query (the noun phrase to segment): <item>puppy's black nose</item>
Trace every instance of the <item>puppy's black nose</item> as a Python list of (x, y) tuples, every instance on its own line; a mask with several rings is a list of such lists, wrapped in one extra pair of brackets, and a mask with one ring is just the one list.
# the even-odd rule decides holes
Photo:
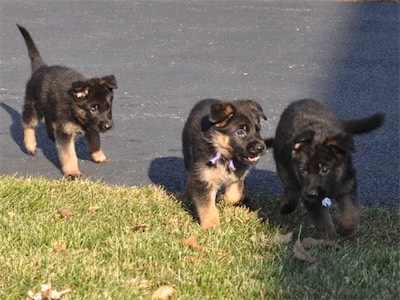
[(314, 198), (318, 197), (318, 191), (315, 189), (311, 189), (307, 190), (307, 196), (311, 198)]
[(255, 142), (256, 143), (252, 143), (249, 148), (249, 152), (252, 154), (256, 154), (257, 155), (264, 152), (266, 148), (265, 143)]
[(104, 131), (108, 131), (111, 130), (113, 128), (113, 124), (112, 122), (108, 122), (106, 123), (102, 123), (100, 127), (102, 128), (100, 129)]

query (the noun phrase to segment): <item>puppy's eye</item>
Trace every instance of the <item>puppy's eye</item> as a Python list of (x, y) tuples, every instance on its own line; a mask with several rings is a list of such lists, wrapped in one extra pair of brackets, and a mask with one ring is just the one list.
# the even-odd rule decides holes
[(322, 166), (320, 169), (320, 174), (322, 175), (326, 175), (328, 174), (330, 170), (329, 167), (326, 166)]
[(236, 131), (236, 135), (239, 137), (243, 137), (247, 136), (246, 128), (244, 127), (245, 128), (241, 128)]
[(89, 111), (92, 113), (99, 111), (98, 110), (98, 105), (94, 105), (90, 107)]

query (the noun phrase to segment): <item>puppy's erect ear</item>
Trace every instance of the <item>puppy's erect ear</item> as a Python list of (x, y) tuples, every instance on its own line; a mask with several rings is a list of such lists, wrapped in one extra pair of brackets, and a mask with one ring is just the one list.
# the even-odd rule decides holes
[(259, 103), (255, 102), (257, 101), (250, 100), (246, 100), (246, 102), (252, 111), (258, 118), (263, 118), (261, 119), (267, 120), (267, 119), (264, 113), (263, 114), (263, 110)]
[(82, 101), (86, 99), (88, 97), (90, 89), (90, 86), (88, 82), (81, 81), (77, 81), (72, 83), (72, 87), (69, 92), (76, 101)]
[(354, 153), (355, 151), (355, 147), (353, 138), (352, 134), (342, 133), (333, 137), (327, 138), (324, 143), (324, 144), (328, 149), (333, 151), (334, 155), (339, 158), (344, 158), (344, 156), (348, 153)]
[(107, 87), (108, 89), (113, 90), (111, 89), (116, 89), (118, 88), (115, 76), (113, 75), (107, 75), (109, 76), (102, 77), (100, 80), (100, 84)]
[(229, 120), (233, 117), (236, 112), (236, 108), (230, 103), (225, 103), (223, 104), (220, 103), (216, 104), (212, 104), (211, 109), (209, 117), (209, 121), (214, 124), (215, 124), (216, 127), (222, 127), (226, 126)]
[(295, 137), (292, 142), (292, 150), (297, 150), (301, 148), (304, 144), (307, 144), (311, 142), (312, 141), (315, 134), (315, 131), (311, 130), (307, 130), (296, 136)]

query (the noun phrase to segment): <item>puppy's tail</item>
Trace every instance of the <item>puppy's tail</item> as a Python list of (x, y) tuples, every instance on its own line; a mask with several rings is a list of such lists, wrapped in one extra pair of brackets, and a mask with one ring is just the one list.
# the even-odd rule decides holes
[(25, 41), (25, 43), (27, 47), (29, 56), (31, 60), (32, 73), (34, 72), (41, 67), (41, 66), (46, 65), (41, 56), (35, 44), (28, 31), (23, 27), (17, 24), (18, 27)]
[(346, 120), (341, 120), (341, 122), (344, 128), (345, 132), (352, 134), (360, 134), (367, 133), (379, 127), (384, 123), (385, 116), (386, 115), (382, 113), (378, 113), (369, 117), (360, 119)]

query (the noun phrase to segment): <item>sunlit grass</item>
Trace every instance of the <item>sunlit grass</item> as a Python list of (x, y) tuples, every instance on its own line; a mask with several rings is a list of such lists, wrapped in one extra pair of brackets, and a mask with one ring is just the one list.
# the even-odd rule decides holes
[[(399, 215), (397, 210), (363, 209), (361, 229), (349, 238), (339, 240), (340, 249), (315, 247), (309, 253), (317, 259), (318, 265), (314, 271), (307, 271), (306, 263), (293, 258), (293, 242), (285, 245), (276, 241), (277, 232), (286, 233), (294, 230), (296, 238), (299, 227), (303, 223), (302, 237), (311, 232), (302, 209), (290, 217), (282, 217), (278, 212), (278, 203), (276, 199), (258, 198), (253, 202), (254, 208), (262, 208), (269, 217), (269, 221), (261, 222), (256, 213), (244, 207), (219, 206), (222, 226), (220, 230), (203, 231), (179, 201), (156, 186), (137, 188), (112, 186), (88, 181), (52, 181), (28, 178), (20, 179), (2, 176), (0, 180), (0, 281), (0, 299), (25, 299), (28, 290), (38, 291), (41, 284), (49, 282), (56, 288), (70, 287), (74, 290), (62, 299), (150, 299), (157, 288), (166, 285), (175, 288), (173, 299), (281, 299), (285, 298), (312, 299), (332, 298), (343, 299), (394, 299), (399, 293)], [(200, 247), (191, 247), (180, 241), (194, 235)], [(60, 208), (72, 213), (70, 218), (59, 213)], [(56, 251), (55, 247), (63, 244), (67, 245), (66, 251)]]

